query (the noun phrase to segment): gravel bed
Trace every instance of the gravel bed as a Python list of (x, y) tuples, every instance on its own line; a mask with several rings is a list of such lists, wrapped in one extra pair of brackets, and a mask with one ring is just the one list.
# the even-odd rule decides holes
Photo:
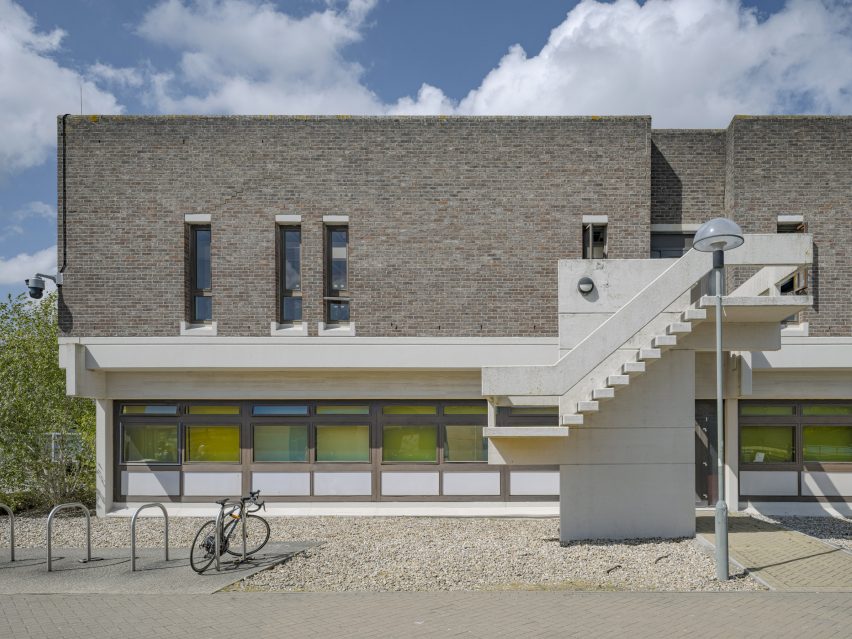
[[(317, 540), (324, 544), (295, 557), (273, 569), (256, 574), (233, 588), (254, 591), (417, 591), (537, 589), (578, 590), (671, 590), (680, 591), (763, 590), (763, 586), (742, 574), (724, 584), (716, 582), (712, 557), (694, 539), (580, 542), (563, 547), (558, 542), (558, 519), (363, 517), (304, 517), (296, 518), (270, 518), (273, 541)], [(91, 519), (94, 547), (127, 547), (129, 543), (129, 519)], [(85, 545), (84, 522), (80, 516), (58, 517), (55, 523), (55, 544), (60, 547)], [(44, 547), (46, 517), (23, 517), (18, 520), (17, 541), (19, 546)], [(175, 518), (169, 522), (172, 546), (188, 546), (203, 519)], [(138, 545), (154, 548), (162, 543), (162, 519), (141, 518), (138, 525)], [(6, 526), (0, 521), (0, 546), (6, 545)]]
[(789, 529), (798, 531), (817, 538), (850, 551), (852, 551), (852, 519), (838, 516), (807, 517), (803, 516), (768, 516), (756, 514), (752, 517), (768, 522), (777, 524)]

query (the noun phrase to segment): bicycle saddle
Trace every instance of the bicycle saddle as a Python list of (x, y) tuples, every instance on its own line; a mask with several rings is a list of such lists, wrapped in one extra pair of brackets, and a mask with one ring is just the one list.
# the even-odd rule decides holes
[(223, 506), (227, 503), (228, 499), (229, 498), (223, 498), (223, 499), (215, 501), (215, 503), (221, 506)]

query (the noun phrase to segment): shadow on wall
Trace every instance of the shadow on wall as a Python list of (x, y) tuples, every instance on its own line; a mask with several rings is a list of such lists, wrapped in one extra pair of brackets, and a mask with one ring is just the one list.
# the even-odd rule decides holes
[(683, 193), (682, 182), (668, 161), (652, 140), (651, 147), (651, 223), (681, 224), (683, 217)]
[(71, 311), (64, 302), (64, 296), (60, 287), (58, 295), (58, 321), (60, 330), (62, 333), (69, 334), (73, 329), (73, 315)]

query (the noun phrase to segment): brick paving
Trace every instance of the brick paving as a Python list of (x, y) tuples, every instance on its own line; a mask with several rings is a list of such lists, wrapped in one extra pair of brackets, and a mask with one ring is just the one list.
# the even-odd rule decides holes
[[(852, 554), (815, 538), (746, 516), (731, 515), (729, 519), (729, 551), (731, 559), (737, 562), (772, 589), (780, 591), (799, 591), (822, 592), (831, 591), (852, 592)], [(712, 514), (700, 514), (697, 518), (697, 533), (714, 545), (714, 518)]]
[(0, 597), (0, 638), (30, 639), (59, 637), (66, 639), (200, 637), (249, 636), (253, 639), (289, 637), (489, 637), (597, 637), (624, 636), (633, 639), (688, 636), (694, 638), (727, 636), (828, 638), (848, 636), (852, 621), (852, 595), (845, 593), (590, 593), (542, 592), (458, 593), (434, 592), (430, 593), (224, 593), (198, 596), (122, 595), (18, 595)]

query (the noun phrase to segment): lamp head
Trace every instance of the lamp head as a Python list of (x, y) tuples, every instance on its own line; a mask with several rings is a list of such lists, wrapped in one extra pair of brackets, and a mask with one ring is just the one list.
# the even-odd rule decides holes
[(583, 295), (588, 295), (594, 290), (595, 286), (594, 282), (591, 278), (587, 277), (582, 277), (578, 282), (577, 287), (579, 292)]
[(695, 234), (692, 247), (701, 252), (712, 252), (717, 250), (726, 251), (742, 245), (744, 241), (742, 230), (735, 222), (727, 218), (716, 218), (704, 223)]

